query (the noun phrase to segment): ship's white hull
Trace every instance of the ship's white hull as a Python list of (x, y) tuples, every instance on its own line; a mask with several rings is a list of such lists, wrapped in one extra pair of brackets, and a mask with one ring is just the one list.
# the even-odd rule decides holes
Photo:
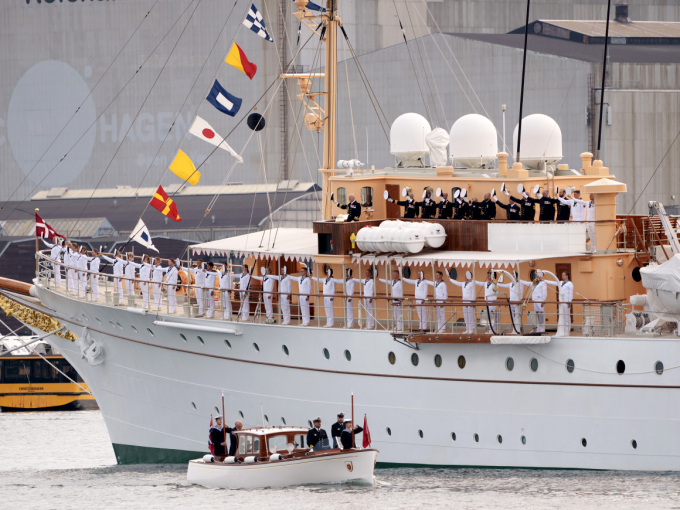
[[(78, 318), (103, 350), (101, 365), (89, 364), (76, 344), (54, 336), (52, 341), (83, 377), (97, 399), (120, 463), (157, 462), (183, 462), (207, 453), (207, 433), (210, 416), (221, 412), (221, 394), (224, 389), (227, 423), (243, 418), (245, 426), (262, 425), (263, 413), (272, 425), (304, 423), (320, 414), (328, 431), (337, 412), (349, 412), (350, 391), (355, 394), (355, 413), (360, 423), (367, 414), (374, 447), (381, 451), (379, 466), (404, 465), (650, 470), (680, 470), (679, 409), (680, 370), (667, 370), (660, 376), (654, 372), (654, 363), (660, 359), (668, 369), (680, 365), (680, 342), (676, 339), (596, 338), (569, 337), (541, 345), (420, 344), (418, 352), (393, 340), (388, 332), (288, 327), (210, 321), (210, 325), (241, 330), (241, 336), (159, 327), (152, 323), (165, 318), (82, 302), (38, 288), (41, 301), (64, 317)], [(166, 319), (205, 325), (200, 319), (170, 317)], [(626, 374), (616, 374), (617, 360), (625, 360)], [(567, 359), (575, 360), (576, 370), (570, 374), (565, 367)], [(506, 358), (514, 358), (514, 371), (506, 370)], [(83, 332), (73, 323), (62, 320), (78, 335)], [(538, 359), (538, 371), (530, 370), (531, 358)], [(389, 364), (388, 352), (396, 353), (396, 364)], [(465, 368), (458, 368), (458, 356), (465, 356)], [(441, 368), (435, 367), (434, 356), (442, 356)], [(410, 357), (416, 352), (420, 362), (414, 367)], [(330, 352), (330, 359), (324, 358), (324, 347)]]
[(187, 482), (212, 487), (249, 489), (267, 487), (280, 487), (309, 484), (316, 484), (354, 482), (365, 484), (372, 484), (374, 467), (378, 451), (373, 450), (357, 450), (345, 454), (311, 457), (288, 461), (245, 464), (204, 463), (202, 459), (189, 461), (187, 476)]

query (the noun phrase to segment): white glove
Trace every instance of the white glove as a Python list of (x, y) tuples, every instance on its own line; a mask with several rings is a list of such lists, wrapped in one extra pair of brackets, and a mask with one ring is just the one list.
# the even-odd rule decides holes
[(509, 197), (510, 195), (509, 191), (506, 189), (502, 191), (504, 192), (504, 194)]
[(522, 195), (524, 198), (528, 198), (528, 196), (524, 190), (522, 193)]
[(491, 198), (495, 201), (493, 202), (497, 202), (498, 200), (496, 196), (497, 195), (493, 195)]

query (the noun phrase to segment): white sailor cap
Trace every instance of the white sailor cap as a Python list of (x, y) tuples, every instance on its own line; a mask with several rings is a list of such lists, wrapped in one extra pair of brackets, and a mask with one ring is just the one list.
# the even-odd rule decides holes
[(543, 274), (542, 270), (538, 269), (540, 270), (536, 270), (536, 276), (538, 277), (542, 277), (543, 275)]
[(467, 279), (471, 279), (472, 277), (472, 273), (469, 271), (468, 270), (465, 274)]

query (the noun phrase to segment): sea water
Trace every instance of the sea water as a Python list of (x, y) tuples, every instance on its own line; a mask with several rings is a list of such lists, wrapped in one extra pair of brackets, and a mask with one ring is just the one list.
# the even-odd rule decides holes
[(0, 508), (7, 509), (158, 509), (164, 510), (206, 508), (252, 509), (256, 508), (321, 510), (327, 508), (390, 509), (422, 508), (435, 509), (522, 509), (570, 508), (577, 509), (680, 508), (680, 473), (662, 473), (470, 469), (398, 469), (376, 470), (374, 486), (340, 485), (325, 485), (257, 490), (232, 490), (214, 489), (188, 484), (186, 480), (186, 465), (151, 465), (117, 466), (100, 411), (74, 411), (70, 412), (40, 412), (0, 413)]

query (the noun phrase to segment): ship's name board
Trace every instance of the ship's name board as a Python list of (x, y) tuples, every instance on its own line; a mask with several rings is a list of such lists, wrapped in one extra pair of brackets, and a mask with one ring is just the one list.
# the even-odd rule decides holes
[(44, 387), (19, 387), (19, 391), (43, 391), (44, 389)]

